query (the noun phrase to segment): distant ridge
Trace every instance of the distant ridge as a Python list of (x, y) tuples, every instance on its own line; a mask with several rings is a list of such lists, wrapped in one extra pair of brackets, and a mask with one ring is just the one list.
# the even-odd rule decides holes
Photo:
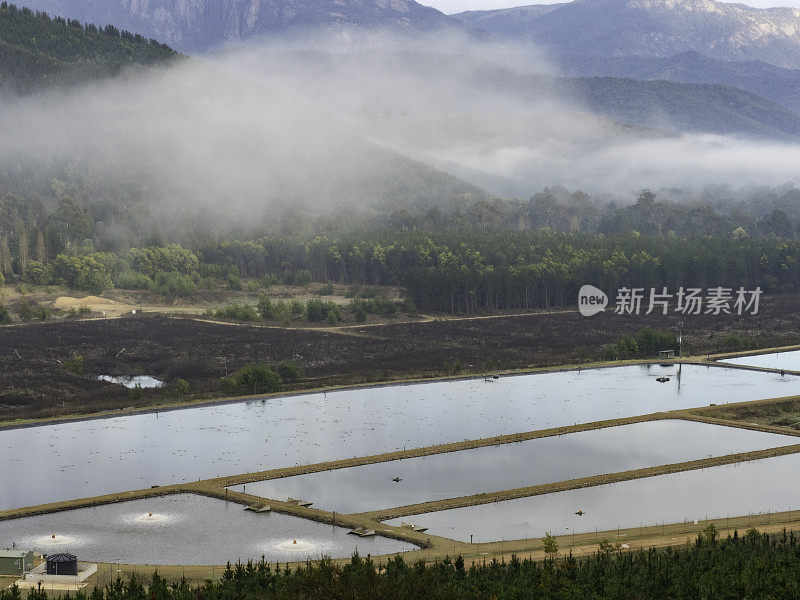
[(420, 4), (412, 0), (126, 0), (23, 0), (27, 6), (57, 15), (100, 24), (111, 24), (157, 39), (185, 52), (203, 52), (225, 43), (259, 36), (304, 29), (346, 26), (356, 26), (369, 29), (385, 29), (410, 32), (422, 32), (445, 28), (462, 28), (462, 24), (437, 10)]
[(800, 68), (800, 10), (792, 8), (757, 9), (741, 4), (732, 4), (707, 0), (576, 0), (565, 4), (545, 6), (537, 5), (490, 11), (474, 11), (452, 15), (463, 23), (501, 37), (531, 40), (558, 55), (590, 55), (667, 57), (691, 50), (722, 60), (759, 60), (788, 68)]
[(581, 77), (619, 77), (643, 80), (663, 80), (681, 83), (708, 83), (732, 86), (757, 95), (795, 111), (800, 110), (800, 70), (783, 68), (760, 61), (746, 61), (734, 62), (711, 58), (694, 51), (688, 51), (671, 57), (652, 57), (630, 56), (623, 57), (570, 55), (557, 57), (553, 59), (563, 75)]

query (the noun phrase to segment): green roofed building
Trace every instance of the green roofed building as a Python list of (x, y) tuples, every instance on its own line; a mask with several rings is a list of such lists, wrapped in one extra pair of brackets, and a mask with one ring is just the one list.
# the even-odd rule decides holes
[(22, 575), (34, 567), (34, 555), (32, 551), (12, 550), (0, 550), (0, 575)]

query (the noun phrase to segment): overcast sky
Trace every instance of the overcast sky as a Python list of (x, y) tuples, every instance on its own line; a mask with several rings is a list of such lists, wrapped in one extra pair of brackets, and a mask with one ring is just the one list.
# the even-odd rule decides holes
[[(551, 0), (437, 0), (433, 1), (429, 0), (417, 0), (424, 4), (436, 8), (447, 14), (451, 14), (469, 10), (487, 10), (504, 8), (529, 4), (550, 4), (555, 2)], [(790, 6), (796, 8), (800, 8), (800, 0), (779, 0), (775, 1), (767, 0), (749, 0), (740, 3), (761, 8), (780, 6)]]

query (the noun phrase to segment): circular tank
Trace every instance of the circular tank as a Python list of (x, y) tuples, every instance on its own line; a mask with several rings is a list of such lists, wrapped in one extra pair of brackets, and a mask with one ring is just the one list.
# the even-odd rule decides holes
[(76, 556), (68, 553), (59, 553), (48, 556), (47, 559), (46, 571), (48, 575), (67, 575), (76, 576), (78, 573), (78, 562)]

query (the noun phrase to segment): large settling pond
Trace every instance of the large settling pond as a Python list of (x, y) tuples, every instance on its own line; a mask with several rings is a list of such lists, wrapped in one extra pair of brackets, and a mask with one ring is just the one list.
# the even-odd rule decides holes
[(210, 565), (264, 558), (272, 562), (299, 561), (327, 556), (333, 558), (350, 557), (356, 550), (362, 555), (382, 555), (417, 549), (414, 545), (383, 537), (361, 538), (349, 534), (347, 529), (279, 513), (252, 513), (239, 504), (190, 494), (180, 494), (79, 509), (0, 522), (0, 548), (15, 546), (46, 553), (71, 552), (82, 560), (136, 564)]
[[(547, 531), (557, 535), (653, 525), (800, 509), (800, 479), (797, 475), (800, 464), (800, 454), (779, 457), (654, 477), (513, 500), (411, 516), (388, 522), (397, 525), (404, 521), (429, 528), (431, 534), (467, 541), (473, 536), (475, 542), (542, 537)], [(577, 511), (584, 511), (583, 516), (575, 515)]]
[[(480, 379), (395, 386), (302, 395), (174, 411), (0, 431), (0, 510), (197, 479), (359, 456), (430, 445), (667, 410), (800, 394), (800, 377), (712, 366), (662, 366), (652, 365), (502, 377), (487, 383)], [(656, 383), (656, 377), (670, 377), (667, 383)]]
[(761, 354), (728, 359), (719, 363), (739, 365), (781, 370), (794, 371), (800, 371), (800, 350), (792, 351)]
[(685, 461), (714, 456), (800, 443), (800, 438), (686, 421), (669, 420), (640, 423), (502, 445), (367, 465), (233, 486), (232, 489), (279, 500), (292, 497), (314, 502), (317, 508), (345, 513), (362, 512), (432, 500), (489, 492), (594, 475)]

